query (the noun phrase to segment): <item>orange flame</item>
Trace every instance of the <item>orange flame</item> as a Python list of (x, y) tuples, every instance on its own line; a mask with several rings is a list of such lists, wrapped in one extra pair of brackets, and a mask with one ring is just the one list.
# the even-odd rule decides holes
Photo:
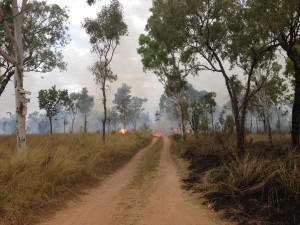
[(122, 129), (119, 130), (120, 135), (121, 134), (123, 134), (127, 133), (127, 129), (122, 128)]

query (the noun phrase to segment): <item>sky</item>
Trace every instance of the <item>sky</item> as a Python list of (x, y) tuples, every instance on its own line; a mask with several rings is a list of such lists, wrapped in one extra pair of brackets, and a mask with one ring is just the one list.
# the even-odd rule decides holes
[[(59, 72), (57, 69), (45, 74), (33, 72), (25, 74), (24, 85), (24, 89), (32, 92), (28, 106), (28, 114), (39, 110), (37, 97), (40, 89), (50, 89), (54, 84), (59, 89), (66, 89), (70, 92), (80, 92), (83, 87), (87, 87), (90, 95), (94, 95), (95, 101), (94, 111), (103, 111), (101, 103), (101, 97), (99, 89), (94, 82), (92, 74), (88, 69), (97, 59), (96, 55), (90, 52), (91, 48), (88, 36), (82, 28), (81, 24), (86, 17), (92, 18), (96, 18), (96, 13), (100, 11), (102, 6), (110, 2), (107, 0), (102, 0), (91, 7), (87, 5), (85, 0), (48, 0), (48, 4), (58, 4), (63, 7), (68, 7), (69, 13), (69, 32), (71, 40), (69, 44), (63, 49), (64, 61), (68, 63), (67, 71)], [(148, 17), (150, 16), (151, 0), (119, 0), (124, 8), (124, 13), (125, 21), (128, 26), (129, 35), (122, 38), (111, 64), (112, 71), (118, 75), (118, 80), (110, 85), (110, 89), (108, 93), (108, 107), (111, 107), (114, 95), (123, 82), (132, 87), (131, 89), (132, 95), (149, 99), (144, 108), (151, 113), (152, 120), (155, 112), (159, 107), (159, 99), (164, 90), (162, 85), (158, 80), (155, 75), (150, 72), (144, 73), (141, 58), (137, 53), (139, 35), (146, 32), (144, 30)], [(225, 88), (224, 81), (219, 74), (202, 74), (197, 77), (192, 77), (187, 80), (198, 90), (216, 91), (217, 95), (217, 103), (222, 104), (228, 100)], [(11, 81), (0, 98), (0, 117), (7, 116), (7, 112), (15, 113), (15, 106), (13, 92), (13, 84)]]

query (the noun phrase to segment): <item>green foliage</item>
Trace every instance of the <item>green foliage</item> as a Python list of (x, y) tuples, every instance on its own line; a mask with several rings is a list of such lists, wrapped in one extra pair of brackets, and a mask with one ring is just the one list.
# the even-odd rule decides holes
[[(287, 58), (286, 61), (286, 65), (284, 73), (287, 77), (294, 77), (295, 73), (295, 69), (294, 62), (289, 58)], [(297, 38), (295, 45), (295, 49), (300, 53), (300, 38)]]
[(110, 82), (110, 83), (117, 80), (117, 75), (113, 74), (113, 73), (109, 67), (105, 63), (101, 62), (96, 62), (93, 66), (89, 68), (93, 75), (94, 75), (94, 79), (96, 83), (96, 84), (100, 86), (101, 91), (107, 91), (105, 90), (109, 87), (106, 84), (106, 82)]
[[(68, 29), (67, 25), (69, 16), (68, 16), (66, 8), (62, 8), (56, 4), (49, 4), (45, 1), (30, 1), (26, 6), (24, 21), (22, 28), (23, 44), (23, 64), (25, 72), (35, 71), (44, 73), (52, 71), (55, 67), (61, 70), (66, 70), (66, 64), (63, 60), (62, 49), (64, 47), (69, 43), (70, 39), (67, 33)], [(0, 72), (0, 95), (2, 94), (14, 73), (15, 64), (5, 59), (2, 54), (0, 57), (0, 68), (4, 69)], [(4, 28), (4, 23), (0, 23), (0, 46), (2, 51), (5, 52), (13, 59), (15, 58), (14, 45), (7, 35)], [(13, 32), (13, 19), (12, 14), (11, 1), (2, 1), (0, 4), (0, 10), (3, 14), (4, 18), (1, 16), (0, 20), (5, 18), (5, 22), (7, 22), (9, 28)]]
[(80, 111), (83, 115), (88, 115), (89, 111), (90, 112), (94, 105), (94, 100), (93, 96), (88, 95), (88, 91), (87, 87), (84, 87), (79, 95), (78, 102), (78, 107)]
[(67, 90), (62, 90), (64, 91), (58, 90), (56, 90), (56, 86), (54, 85), (51, 89), (47, 90), (40, 90), (38, 96), (39, 103), (39, 107), (40, 109), (44, 109), (48, 118), (51, 119), (59, 113), (60, 107), (64, 106), (65, 107), (66, 107), (69, 101), (68, 92)]
[(131, 87), (123, 83), (122, 85), (117, 91), (114, 95), (115, 97), (113, 101), (113, 102), (116, 106), (117, 111), (118, 109), (119, 116), (123, 124), (124, 128), (126, 128), (126, 124), (127, 122), (126, 120), (128, 115), (130, 103), (131, 103)]
[(118, 127), (119, 122), (120, 122), (118, 113), (117, 112), (117, 108), (115, 107), (113, 107), (107, 110), (107, 117), (108, 125), (113, 127), (111, 128), (116, 131)]
[(50, 132), (52, 135), (52, 119), (61, 111), (62, 107), (63, 107), (67, 108), (70, 104), (70, 100), (68, 95), (68, 91), (66, 90), (60, 91), (62, 90), (56, 90), (56, 86), (54, 85), (51, 89), (47, 90), (40, 90), (38, 94), (39, 106), (40, 109), (44, 109), (46, 112), (46, 116), (48, 117), (50, 125)]
[[(74, 92), (69, 95), (69, 101), (66, 102), (66, 110), (68, 113), (71, 119), (71, 128), (70, 132), (73, 133), (74, 129), (74, 125), (75, 119), (77, 115), (79, 108), (79, 101), (80, 93), (76, 93)], [(64, 123), (64, 125), (66, 121), (67, 122), (65, 119)]]
[[(114, 45), (119, 45), (120, 37), (127, 34), (127, 25), (123, 20), (123, 16), (122, 7), (118, 0), (111, 0), (109, 6), (104, 6), (101, 11), (97, 15), (97, 19), (92, 19), (86, 18), (82, 25), (90, 37), (90, 42), (93, 47), (93, 51), (97, 53), (104, 50), (104, 52), (111, 43), (109, 42), (114, 42)], [(101, 43), (104, 45), (100, 48)]]
[(60, 8), (60, 6), (56, 4), (49, 5), (44, 1), (40, 2), (34, 1), (27, 4), (23, 30), (23, 36), (25, 53), (24, 56), (24, 64), (28, 71), (33, 71), (48, 72), (57, 67), (62, 70), (66, 69), (66, 63), (63, 62), (62, 48), (68, 44), (69, 40), (67, 22), (69, 17), (67, 13), (67, 8)]
[(141, 98), (134, 96), (133, 96), (129, 105), (129, 118), (131, 121), (134, 128), (134, 130), (136, 130), (138, 121), (141, 117), (142, 112), (146, 109), (143, 108), (143, 104), (147, 102), (149, 100), (146, 98)]
[[(166, 95), (178, 97), (184, 88), (185, 77), (191, 74), (197, 75), (206, 70), (220, 73), (224, 78), (226, 86), (232, 105), (232, 111), (234, 116), (238, 142), (239, 144), (238, 149), (243, 152), (244, 127), (248, 102), (257, 90), (251, 86), (255, 72), (265, 61), (274, 60), (275, 49), (279, 46), (272, 41), (269, 33), (261, 32), (261, 28), (257, 23), (255, 18), (256, 12), (248, 6), (253, 2), (219, 0), (221, 1), (174, 1), (169, 0), (165, 1), (154, 1), (150, 16), (146, 26), (147, 35), (141, 35), (139, 41), (140, 47), (137, 52), (142, 56), (142, 61), (145, 70), (152, 70), (165, 86)], [(238, 68), (244, 73), (242, 74), (230, 76), (231, 70)], [(210, 108), (212, 126), (213, 128), (213, 107)], [(239, 77), (244, 74), (244, 78)]]
[(126, 23), (124, 21), (122, 7), (118, 0), (111, 0), (109, 6), (104, 6), (98, 14), (96, 19), (88, 19), (87, 17), (82, 25), (90, 37), (90, 42), (92, 45), (92, 51), (96, 53), (99, 59), (90, 69), (94, 75), (96, 84), (100, 86), (104, 111), (103, 126), (102, 134), (103, 136), (103, 140), (105, 143), (106, 123), (107, 121), (106, 90), (108, 87), (107, 82), (112, 82), (117, 80), (117, 75), (113, 74), (109, 66), (109, 65), (113, 58), (116, 49), (120, 42), (120, 37), (127, 35), (128, 32)]
[[(62, 60), (63, 58), (61, 49), (68, 44), (69, 40), (67, 22), (69, 17), (66, 8), (62, 8), (56, 4), (47, 4), (46, 1), (33, 1), (27, 4), (26, 9), (23, 27), (24, 57), (24, 67), (25, 71), (31, 71), (48, 72), (57, 67), (62, 70), (66, 69), (66, 65)], [(4, 45), (2, 41), (2, 46), (9, 54), (13, 54), (12, 49), (12, 44), (8, 40)], [(6, 5), (3, 9), (5, 15), (9, 18), (10, 8), (10, 4), (6, 4)], [(3, 26), (0, 26), (0, 33), (3, 33)], [(12, 25), (12, 18), (8, 22)]]

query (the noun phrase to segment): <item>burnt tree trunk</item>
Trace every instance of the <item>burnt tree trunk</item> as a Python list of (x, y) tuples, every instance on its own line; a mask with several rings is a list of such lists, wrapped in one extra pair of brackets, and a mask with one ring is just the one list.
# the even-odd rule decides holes
[(292, 129), (291, 133), (292, 139), (292, 145), (295, 147), (299, 148), (299, 133), (300, 113), (300, 54), (298, 54), (296, 50), (292, 51), (291, 49), (290, 55), (288, 52), (289, 57), (292, 58), (294, 64), (295, 74), (295, 81), (296, 81), (295, 85), (294, 100), (292, 112)]
[(292, 112), (292, 126), (291, 135), (292, 143), (293, 147), (299, 148), (299, 133), (300, 111), (300, 52), (298, 52), (295, 46), (287, 41), (287, 39), (284, 33), (282, 33), (278, 36), (278, 40), (279, 42), (281, 47), (286, 51), (287, 55), (294, 65), (294, 69), (295, 73), (294, 75), (295, 79), (294, 100)]
[(106, 99), (105, 84), (106, 86), (105, 82), (104, 80), (102, 88), (103, 100), (104, 113), (104, 117), (102, 123), (103, 123), (102, 130), (103, 134), (102, 132), (102, 139), (104, 144), (105, 142), (106, 129), (107, 113)]
[(299, 131), (300, 113), (300, 70), (298, 76), (296, 76), (296, 83), (294, 97), (294, 101), (292, 111), (292, 132), (291, 130), (292, 142), (293, 146), (298, 148), (299, 146)]

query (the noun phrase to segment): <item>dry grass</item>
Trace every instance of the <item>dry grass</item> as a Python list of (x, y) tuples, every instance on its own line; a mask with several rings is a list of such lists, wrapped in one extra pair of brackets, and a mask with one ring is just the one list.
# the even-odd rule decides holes
[(125, 135), (113, 134), (108, 135), (105, 147), (102, 142), (99, 134), (84, 134), (41, 136), (29, 136), (28, 141), (28, 160), (25, 160), (15, 153), (15, 137), (0, 137), (0, 224), (14, 224), (19, 225), (32, 224), (62, 206), (66, 200), (70, 199), (82, 192), (83, 188), (92, 187), (102, 181), (106, 176), (122, 166), (142, 147), (149, 143), (151, 139), (151, 134), (137, 133), (129, 133)]
[(186, 145), (187, 153), (183, 156), (190, 160), (190, 173), (188, 178), (184, 180), (187, 188), (199, 191), (205, 196), (216, 211), (220, 210), (224, 210), (226, 217), (237, 221), (241, 224), (300, 224), (300, 152), (289, 148), (290, 136), (286, 134), (278, 134), (274, 135), (274, 149), (269, 149), (267, 143), (267, 136), (263, 134), (252, 134), (247, 136), (247, 147), (246, 154), (240, 158), (235, 154), (235, 146), (234, 137), (215, 135), (204, 135), (197, 139), (189, 136)]
[(139, 165), (138, 172), (134, 177), (134, 178), (130, 185), (136, 188), (137, 187), (142, 188), (144, 188), (140, 186), (146, 186), (144, 187), (149, 188), (147, 184), (151, 182), (155, 175), (157, 171), (159, 163), (160, 158), (160, 154), (163, 147), (163, 138), (156, 138), (158, 139), (154, 145), (151, 148), (145, 155), (142, 159)]

